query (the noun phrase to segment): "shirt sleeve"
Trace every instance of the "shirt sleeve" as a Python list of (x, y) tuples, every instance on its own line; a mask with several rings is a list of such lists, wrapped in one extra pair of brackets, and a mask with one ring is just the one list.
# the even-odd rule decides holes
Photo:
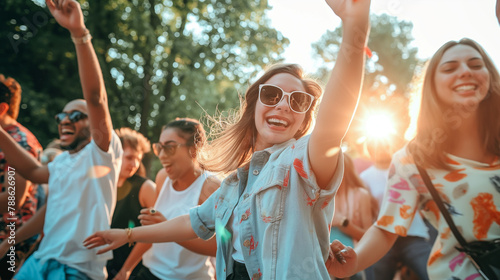
[(389, 171), (388, 180), (386, 189), (377, 221), (376, 226), (389, 232), (397, 234), (401, 236), (406, 236), (418, 208), (418, 202), (419, 194), (417, 190), (416, 181), (411, 179), (416, 169), (412, 157), (407, 154), (406, 149), (402, 149), (394, 155)]
[(220, 187), (202, 204), (194, 207), (190, 209), (189, 214), (192, 228), (199, 237), (205, 240), (210, 239), (215, 233), (216, 228), (215, 225), (215, 210), (217, 206), (216, 201), (218, 200)]
[(302, 185), (306, 194), (310, 198), (312, 203), (316, 204), (320, 203), (324, 209), (324, 204), (328, 204), (330, 200), (332, 200), (342, 180), (344, 171), (344, 157), (342, 152), (339, 148), (339, 154), (337, 158), (337, 164), (335, 172), (332, 178), (325, 188), (321, 189), (318, 184), (311, 166), (309, 157), (308, 146), (310, 135), (307, 135), (300, 139), (291, 147), (293, 156), (292, 160), (293, 162), (291, 169), (290, 167), (291, 173), (290, 178), (296, 178), (304, 182)]

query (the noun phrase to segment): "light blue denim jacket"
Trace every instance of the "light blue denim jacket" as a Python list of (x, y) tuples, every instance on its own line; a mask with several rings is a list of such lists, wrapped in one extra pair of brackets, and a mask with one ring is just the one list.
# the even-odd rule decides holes
[(328, 256), (329, 242), (329, 231), (334, 208), (333, 198), (342, 179), (343, 171), (343, 155), (339, 154), (337, 169), (333, 178), (326, 189), (320, 190), (310, 166), (307, 147), (309, 135), (297, 140), (293, 139), (265, 150), (254, 153), (249, 165), (240, 168), (223, 181), (220, 188), (215, 192), (201, 205), (190, 210), (190, 217), (192, 226), (197, 235), (204, 239), (209, 239), (216, 233), (217, 246), (216, 267), (217, 279), (224, 280), (232, 273), (233, 265), (232, 252), (233, 254), (231, 217), (235, 209), (234, 217), (239, 219), (239, 232), (242, 251), (247, 269), (251, 279), (309, 279), (330, 279), (324, 263)]

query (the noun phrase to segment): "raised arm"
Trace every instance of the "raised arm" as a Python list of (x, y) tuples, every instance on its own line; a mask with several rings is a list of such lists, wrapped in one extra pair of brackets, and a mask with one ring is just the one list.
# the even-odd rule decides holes
[(370, 0), (325, 0), (331, 8), (342, 20), (343, 32), (342, 41), (336, 62), (324, 91), (317, 118), (315, 127), (311, 135), (308, 148), (310, 156), (311, 165), (320, 187), (324, 188), (334, 175), (336, 169), (339, 149), (341, 142), (349, 126), (358, 101), (362, 82), (364, 67), (364, 51), (369, 30), (369, 14)]
[(100, 66), (90, 39), (91, 39), (89, 32), (84, 23), (82, 11), (79, 3), (73, 0), (60, 1), (54, 0), (46, 0), (47, 6), (58, 23), (63, 27), (69, 30), (75, 45), (77, 55), (80, 78), (84, 97), (86, 101), (89, 115), (90, 127), (92, 137), (99, 148), (104, 151), (108, 150), (111, 139), (112, 131), (112, 124), (109, 112), (107, 96)]
[(496, 5), (496, 15), (499, 23), (500, 25), (500, 0), (497, 0)]
[(24, 178), (33, 182), (34, 183), (39, 183), (39, 184), (48, 182), (49, 174), (48, 168), (39, 163), (31, 154), (12, 139), (12, 138), (0, 125), (0, 148), (4, 154), (10, 165), (9, 170), (5, 170), (8, 174), (8, 171), (13, 170), (16, 174), (20, 174)]

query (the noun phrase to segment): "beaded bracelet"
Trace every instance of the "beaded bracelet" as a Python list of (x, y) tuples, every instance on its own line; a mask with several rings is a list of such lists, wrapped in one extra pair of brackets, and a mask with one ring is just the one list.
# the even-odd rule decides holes
[(130, 247), (134, 245), (135, 243), (135, 242), (131, 240), (132, 228), (131, 229), (130, 227), (126, 229), (127, 233), (127, 238), (129, 246)]
[(81, 37), (78, 38), (72, 37), (71, 38), (74, 44), (84, 44), (91, 40), (92, 38), (92, 37), (88, 29), (86, 29), (85, 34)]

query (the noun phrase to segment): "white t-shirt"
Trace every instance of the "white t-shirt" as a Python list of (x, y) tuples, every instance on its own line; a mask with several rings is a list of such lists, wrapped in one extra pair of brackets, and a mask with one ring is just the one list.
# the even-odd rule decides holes
[[(152, 274), (161, 279), (176, 280), (182, 280), (186, 279), (197, 280), (209, 280), (213, 279), (213, 267), (208, 257), (193, 252), (173, 242), (167, 243), (153, 243), (152, 248), (143, 255), (143, 265), (149, 269)], [(190, 208), (197, 206), (204, 182), (211, 175), (207, 172), (203, 172), (187, 189), (181, 191), (177, 191), (173, 188), (171, 179), (167, 178), (155, 203), (155, 209), (162, 213), (168, 221), (169, 220), (182, 215), (188, 214)]]
[[(370, 167), (361, 173), (360, 177), (363, 181), (370, 189), (373, 195), (377, 200), (379, 204), (379, 207), (381, 207), (386, 191), (389, 169), (380, 169), (374, 166), (370, 166)], [(413, 236), (425, 238), (429, 238), (429, 234), (428, 229), (420, 215), (415, 215), (412, 223), (407, 233), (408, 236)]]
[(116, 186), (120, 170), (123, 151), (120, 140), (114, 132), (107, 152), (101, 150), (93, 140), (80, 151), (74, 154), (65, 152), (58, 156), (48, 166), (50, 174), (49, 181), (49, 193), (43, 231), (44, 235), (39, 248), (33, 255), (42, 263), (50, 259), (54, 259), (86, 274), (91, 278), (101, 280), (105, 278), (105, 265), (107, 260), (112, 258), (111, 252), (100, 255), (96, 255), (98, 248), (89, 250), (82, 245), (84, 239), (95, 232), (109, 229), (112, 215), (116, 202)]

